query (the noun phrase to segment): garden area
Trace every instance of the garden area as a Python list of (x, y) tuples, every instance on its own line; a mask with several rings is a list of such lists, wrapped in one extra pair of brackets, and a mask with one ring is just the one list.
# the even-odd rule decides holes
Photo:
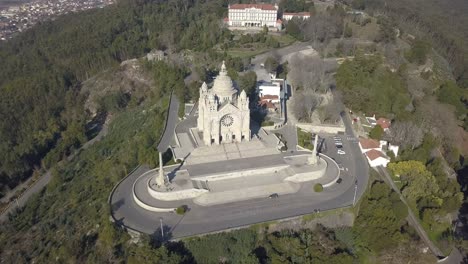
[(298, 144), (300, 146), (309, 150), (313, 150), (313, 142), (312, 133), (308, 132), (305, 131), (299, 128), (297, 128)]

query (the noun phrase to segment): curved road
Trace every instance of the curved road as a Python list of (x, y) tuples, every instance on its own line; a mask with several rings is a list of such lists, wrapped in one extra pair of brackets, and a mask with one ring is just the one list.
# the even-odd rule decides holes
[(157, 148), (158, 151), (164, 153), (168, 148), (171, 143), (174, 136), (175, 130), (176, 125), (178, 121), (178, 112), (180, 103), (177, 97), (173, 92), (171, 95), (169, 108), (166, 120), (166, 124), (163, 136), (162, 136), (158, 145)]

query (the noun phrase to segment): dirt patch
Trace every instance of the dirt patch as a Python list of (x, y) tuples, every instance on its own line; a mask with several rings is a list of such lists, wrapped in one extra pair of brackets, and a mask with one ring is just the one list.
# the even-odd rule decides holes
[(458, 127), (458, 132), (462, 141), (460, 142), (461, 144), (459, 145), (461, 148), (460, 152), (461, 150), (462, 155), (466, 157), (468, 154), (468, 132), (463, 129), (464, 128)]
[(117, 93), (131, 94), (138, 97), (142, 96), (154, 86), (153, 78), (145, 71), (140, 63), (137, 59), (133, 59), (122, 62), (121, 65), (116, 68), (107, 70), (83, 82), (81, 92), (88, 94), (88, 98), (85, 104), (85, 108), (95, 115), (97, 111), (99, 99), (108, 96)]

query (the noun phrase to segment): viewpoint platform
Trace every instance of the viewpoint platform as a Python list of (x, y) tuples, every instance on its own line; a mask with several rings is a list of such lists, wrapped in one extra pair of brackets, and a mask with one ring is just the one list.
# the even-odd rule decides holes
[[(339, 170), (334, 174), (326, 173), (328, 165), (337, 166), (329, 159), (322, 158), (315, 151), (285, 151), (284, 145), (276, 135), (256, 126), (250, 119), (249, 99), (244, 91), (239, 91), (229, 76), (223, 61), (220, 72), (214, 81), (213, 86), (210, 90), (205, 82), (200, 89), (200, 97), (194, 113), (178, 124), (174, 135), (175, 144), (172, 148), (175, 160), (182, 163), (150, 170), (140, 176), (135, 182), (132, 190), (135, 203), (147, 210), (155, 212), (172, 212), (179, 206), (186, 204), (190, 201), (201, 206), (210, 206), (276, 195), (290, 194), (299, 191), (302, 183), (314, 181), (326, 186), (335, 182), (339, 175)], [(160, 153), (160, 164), (162, 164)]]

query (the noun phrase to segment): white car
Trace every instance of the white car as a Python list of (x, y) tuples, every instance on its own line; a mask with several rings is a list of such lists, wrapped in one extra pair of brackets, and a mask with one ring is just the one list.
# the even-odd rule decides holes
[(340, 149), (338, 149), (337, 153), (341, 155), (347, 154), (344, 152), (346, 151), (344, 151)]

